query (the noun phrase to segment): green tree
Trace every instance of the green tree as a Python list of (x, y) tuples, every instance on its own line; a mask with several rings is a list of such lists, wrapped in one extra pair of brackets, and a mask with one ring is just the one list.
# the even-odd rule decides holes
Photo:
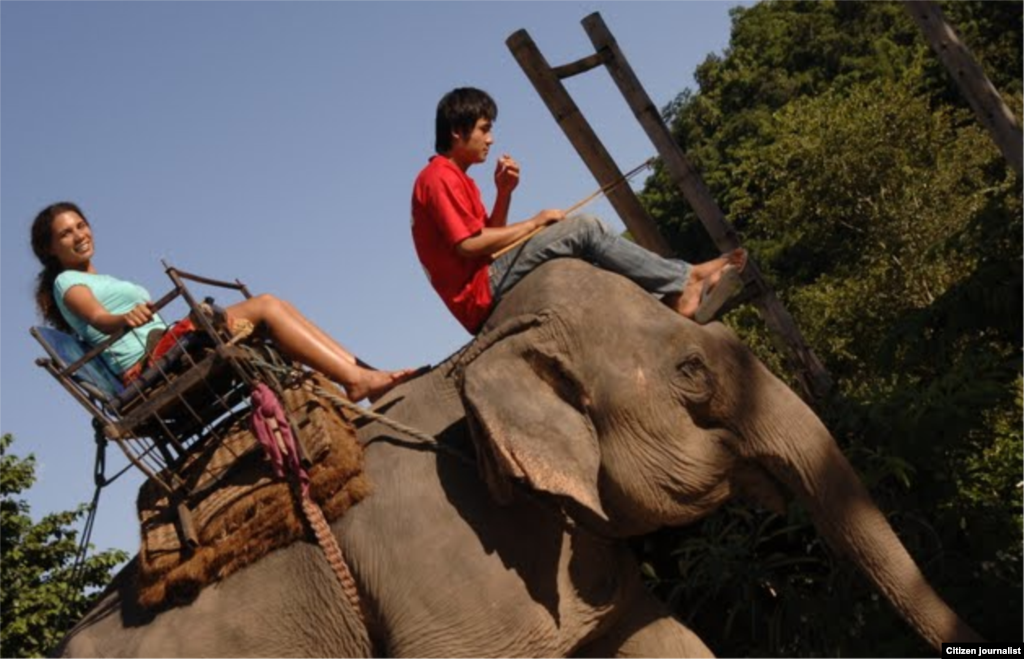
[[(37, 523), (29, 517), (29, 505), (19, 496), (35, 482), (35, 458), (30, 454), (26, 459), (8, 453), (14, 437), (5, 433), (0, 440), (0, 545), (2, 549), (3, 588), (0, 597), (2, 620), (0, 624), (0, 656), (43, 656), (54, 648), (65, 632), (61, 625), (72, 623), (82, 616), (111, 578), (111, 569), (128, 558), (128, 553), (118, 550), (109, 550), (87, 557), (77, 584), (71, 583), (74, 558), (77, 550), (77, 532), (69, 527), (87, 513), (88, 506), (84, 504), (74, 511), (49, 514)], [(85, 590), (96, 590), (91, 596)]]
[[(933, 584), (969, 622), (992, 639), (1018, 638), (1021, 610), (1021, 406), (1024, 285), (1021, 182), (1006, 164), (899, 2), (767, 2), (734, 11), (731, 43), (722, 55), (709, 56), (696, 72), (699, 91), (684, 91), (665, 112), (677, 140), (698, 166), (711, 191), (836, 381), (835, 395), (818, 409)], [(734, 506), (690, 529), (660, 532), (637, 543), (652, 585), (723, 654), (765, 656), (930, 655), (848, 564), (834, 559), (798, 508), (784, 518)], [(1020, 118), (1021, 7), (1019, 3), (944, 3), (945, 11)], [(716, 251), (670, 179), (660, 169), (646, 186), (642, 200), (681, 254), (699, 261)], [(789, 378), (756, 312), (744, 306), (725, 319), (777, 374)]]

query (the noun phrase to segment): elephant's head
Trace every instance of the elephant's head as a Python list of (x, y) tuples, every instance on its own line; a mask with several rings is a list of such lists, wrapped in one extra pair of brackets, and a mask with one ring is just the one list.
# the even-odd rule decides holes
[[(735, 494), (744, 494), (778, 510), (790, 494), (805, 504), (823, 536), (835, 550), (853, 559), (912, 625), (937, 648), (945, 641), (979, 639), (932, 590), (820, 420), (802, 400), (765, 368), (732, 332), (718, 322), (702, 327), (675, 314), (629, 281), (571, 259), (547, 264), (520, 283), (495, 311), (477, 343), (490, 344), (465, 366), (463, 391), (484, 475), (497, 498), (507, 497), (513, 480), (564, 499), (572, 513), (611, 535), (624, 536), (691, 522), (707, 514)], [(516, 322), (527, 317), (539, 318), (535, 323)]]

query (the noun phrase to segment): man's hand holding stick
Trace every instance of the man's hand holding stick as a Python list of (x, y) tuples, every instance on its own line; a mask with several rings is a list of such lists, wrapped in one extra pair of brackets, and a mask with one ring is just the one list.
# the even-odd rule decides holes
[[(597, 190), (583, 199), (574, 204), (563, 212), (565, 217), (578, 210), (600, 196), (606, 194), (611, 190), (631, 178), (644, 169), (653, 165), (655, 159), (652, 157), (640, 165), (611, 183)], [(492, 262), (496, 260), (504, 254), (508, 252), (527, 241), (549, 225), (545, 224), (534, 229), (514, 242), (494, 252), (490, 257)]]

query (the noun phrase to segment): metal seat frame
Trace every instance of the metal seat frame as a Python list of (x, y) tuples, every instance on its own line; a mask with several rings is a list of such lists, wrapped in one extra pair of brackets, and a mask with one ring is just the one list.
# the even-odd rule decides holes
[[(121, 329), (69, 365), (36, 327), (30, 330), (49, 356), (35, 361), (48, 372), (91, 414), (98, 441), (109, 440), (116, 443), (131, 463), (169, 493), (177, 505), (183, 538), (194, 547), (197, 543), (187, 503), (210, 491), (216, 482), (206, 482), (198, 492), (194, 478), (186, 475), (184, 469), (200, 452), (214, 449), (223, 439), (224, 431), (249, 410), (249, 394), (256, 383), (264, 382), (279, 395), (303, 371), (284, 359), (270, 341), (257, 332), (242, 341), (232, 337), (226, 327), (216, 327), (184, 282), (193, 282), (238, 293), (247, 300), (252, 296), (241, 281), (225, 282), (185, 272), (162, 262), (174, 287), (153, 305), (157, 312), (179, 297), (183, 298), (204, 345), (199, 349), (185, 349), (175, 363), (156, 362), (149, 370), (160, 369), (156, 382), (138, 388), (136, 395), (118, 400), (93, 386), (78, 373), (84, 366), (102, 358), (102, 353), (131, 329)], [(295, 422), (291, 423), (294, 434), (299, 437)]]

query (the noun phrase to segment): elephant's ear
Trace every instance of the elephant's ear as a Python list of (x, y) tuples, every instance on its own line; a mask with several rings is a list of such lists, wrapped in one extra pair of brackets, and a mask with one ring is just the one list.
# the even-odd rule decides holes
[(607, 522), (598, 491), (600, 449), (593, 425), (585, 413), (585, 391), (564, 360), (555, 354), (530, 345), (528, 334), (506, 339), (492, 346), (465, 369), (463, 393), (483, 477), (498, 501), (508, 501), (511, 497), (512, 479), (522, 480), (535, 490), (569, 498)]

